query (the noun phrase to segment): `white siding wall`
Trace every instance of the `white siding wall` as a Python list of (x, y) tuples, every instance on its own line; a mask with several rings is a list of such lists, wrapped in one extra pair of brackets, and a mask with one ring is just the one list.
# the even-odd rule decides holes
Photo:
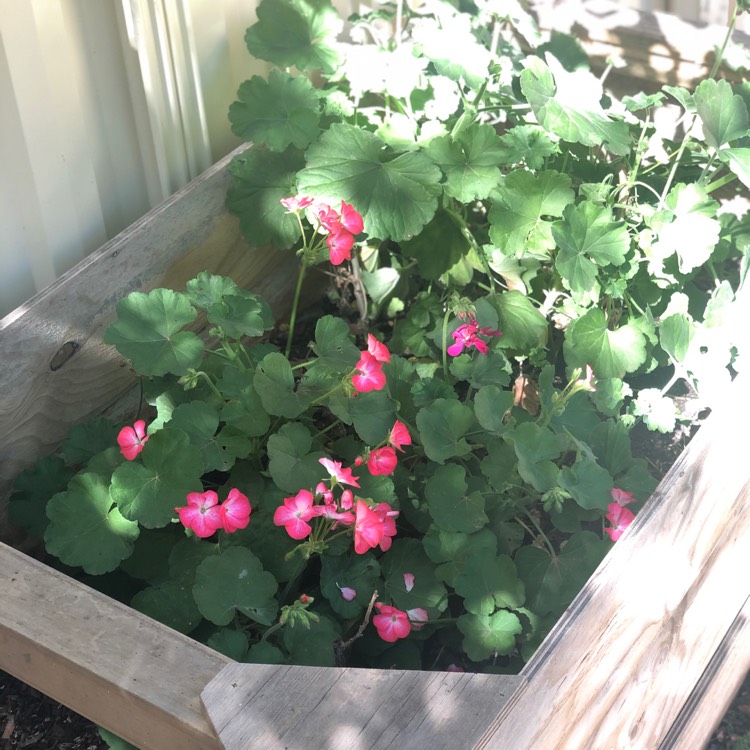
[[(0, 0), (0, 319), (238, 144), (228, 129), (227, 110), (241, 81), (265, 70), (264, 64), (251, 60), (244, 45), (244, 31), (255, 19), (255, 0)], [(732, 0), (622, 0), (633, 7), (674, 12), (688, 18), (726, 22)], [(354, 0), (339, 0), (348, 12)]]

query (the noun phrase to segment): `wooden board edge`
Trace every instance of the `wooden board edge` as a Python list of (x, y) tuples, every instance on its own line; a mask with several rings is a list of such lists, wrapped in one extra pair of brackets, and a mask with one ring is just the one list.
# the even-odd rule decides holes
[(0, 542), (0, 661), (0, 668), (144, 750), (224, 750), (200, 703), (200, 692), (230, 660), (219, 653), (74, 580)]
[(729, 707), (750, 669), (750, 597), (748, 597), (683, 708), (658, 750), (692, 750), (706, 746), (712, 734)]

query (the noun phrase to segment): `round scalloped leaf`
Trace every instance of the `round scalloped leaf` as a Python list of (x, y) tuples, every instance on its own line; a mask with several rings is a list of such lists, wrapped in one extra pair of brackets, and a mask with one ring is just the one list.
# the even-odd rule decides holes
[(148, 293), (134, 292), (118, 302), (116, 309), (117, 319), (106, 331), (104, 337), (105, 343), (114, 345), (121, 354), (130, 359), (135, 370), (141, 375), (163, 375), (167, 373), (182, 375), (190, 368), (196, 368), (201, 360), (204, 348), (202, 341), (195, 333), (181, 330), (195, 319), (196, 311), (185, 296), (169, 289), (159, 288)]
[(308, 429), (303, 424), (291, 422), (282, 426), (277, 433), (269, 437), (268, 442), (269, 471), (276, 485), (286, 492), (296, 493), (302, 488), (313, 488), (323, 477), (325, 473), (318, 460), (326, 455), (320, 452), (309, 453), (312, 446), (312, 438)]
[(511, 431), (506, 432), (503, 437), (513, 445), (518, 459), (518, 471), (522, 478), (529, 483), (539, 492), (546, 492), (556, 486), (559, 469), (552, 461), (559, 457), (566, 444), (565, 437), (557, 434), (532, 422), (524, 422)]
[(180, 430), (166, 428), (151, 436), (140, 454), (141, 462), (131, 461), (121, 464), (113, 473), (110, 494), (125, 518), (138, 522), (146, 528), (155, 528), (167, 525), (175, 515), (174, 508), (185, 504), (185, 498), (188, 493), (202, 491), (201, 477), (203, 470), (203, 463), (199, 450), (191, 445), (187, 434)]
[(274, 63), (281, 67), (295, 67), (302, 71), (307, 71), (319, 69), (326, 73), (333, 73), (338, 66), (340, 56), (336, 46), (336, 38), (343, 27), (343, 22), (329, 0), (262, 0), (256, 11), (258, 22), (246, 30), (245, 41), (248, 49), (254, 57)]
[(344, 373), (353, 370), (360, 356), (360, 351), (354, 343), (349, 325), (342, 319), (327, 314), (318, 320), (315, 330), (315, 341), (312, 345), (313, 350), (322, 364), (338, 372)]
[(708, 145), (718, 150), (722, 146), (732, 141), (748, 135), (748, 109), (741, 95), (733, 93), (732, 85), (727, 80), (718, 80), (708, 79), (701, 82), (695, 90), (694, 98), (698, 114), (702, 120), (704, 137)]
[(68, 465), (78, 465), (85, 464), (102, 450), (102, 446), (115, 444), (118, 431), (112, 421), (103, 417), (94, 417), (72, 427), (68, 433), (61, 447), (62, 453)]
[(448, 464), (443, 466), (439, 466), (427, 482), (425, 488), (425, 495), (428, 501), (428, 510), (437, 525), (445, 531), (472, 533), (484, 527), (489, 520), (485, 512), (485, 503), (483, 495), (478, 492), (468, 493), (465, 468), (456, 464)]
[(269, 414), (293, 419), (306, 410), (309, 404), (309, 398), (295, 390), (295, 378), (289, 361), (282, 353), (272, 352), (265, 357), (256, 369), (253, 381), (254, 387), (260, 397), (264, 408)]
[[(382, 570), (387, 593), (396, 607), (404, 611), (416, 608), (432, 609), (441, 612), (447, 608), (446, 588), (436, 575), (436, 565), (428, 558), (421, 542), (412, 538), (403, 538), (396, 540), (382, 560)], [(404, 576), (406, 573), (414, 575), (413, 588), (407, 592)]]
[(338, 624), (322, 614), (318, 622), (311, 621), (308, 628), (301, 624), (288, 624), (283, 630), (283, 641), (290, 654), (291, 662), (298, 665), (331, 667), (336, 666), (336, 658), (333, 644), (341, 639), (341, 635)]
[(490, 615), (465, 614), (458, 618), (457, 627), (464, 634), (463, 647), (468, 657), (473, 661), (482, 661), (498, 655), (508, 654), (516, 647), (516, 637), (522, 633), (522, 626), (518, 617), (510, 611), (502, 610)]
[(441, 464), (451, 457), (464, 455), (472, 450), (463, 436), (469, 431), (475, 422), (473, 410), (469, 407), (455, 400), (438, 398), (429, 405), (421, 409), (417, 415), (417, 425), (427, 457)]
[(336, 202), (343, 200), (353, 205), (364, 218), (364, 232), (383, 240), (403, 241), (417, 235), (435, 214), (440, 187), (441, 174), (439, 168), (423, 153), (414, 151), (396, 154), (377, 136), (353, 125), (338, 123), (332, 125), (307, 151), (307, 166), (298, 175), (299, 192)]
[(280, 249), (290, 248), (301, 237), (297, 218), (281, 205), (280, 200), (296, 194), (295, 182), (297, 173), (304, 165), (302, 152), (290, 147), (286, 151), (279, 153), (250, 148), (233, 159), (229, 169), (233, 179), (228, 191), (226, 203), (228, 210), (239, 217), (241, 233), (255, 247), (267, 244)]
[(193, 588), (193, 595), (200, 611), (209, 621), (221, 626), (228, 625), (232, 620), (237, 610), (258, 623), (269, 626), (274, 622), (278, 608), (278, 604), (274, 597), (277, 589), (277, 582), (271, 574), (265, 571), (257, 557), (247, 549), (242, 547), (230, 547), (217, 556), (208, 558), (201, 563), (196, 572), (196, 582)]
[(498, 607), (517, 608), (524, 603), (524, 587), (517, 574), (515, 566), (511, 558), (505, 555), (496, 556), (493, 550), (481, 548), (471, 552), (467, 557), (463, 570), (455, 579), (455, 592), (464, 598), (464, 605), (469, 612), (480, 615), (491, 615)]
[(563, 468), (560, 472), (558, 482), (560, 487), (570, 493), (573, 498), (580, 507), (589, 510), (598, 509), (605, 512), (611, 500), (610, 493), (613, 487), (613, 479), (609, 472), (592, 459), (581, 454), (572, 466)]
[(437, 564), (436, 573), (437, 577), (455, 588), (456, 577), (461, 574), (465, 567), (468, 556), (485, 549), (494, 557), (497, 551), (498, 540), (494, 533), (488, 528), (483, 528), (479, 532), (472, 534), (445, 531), (435, 524), (432, 524), (422, 539), (422, 543), (429, 558)]
[(594, 308), (577, 320), (572, 321), (566, 332), (564, 347), (565, 358), (569, 368), (591, 366), (597, 377), (606, 378), (622, 378), (625, 374), (636, 371), (646, 360), (646, 338), (634, 325), (628, 323), (614, 330), (609, 329), (604, 311)]
[[(320, 575), (321, 591), (335, 612), (344, 619), (351, 619), (361, 617), (368, 606), (374, 590), (379, 587), (380, 577), (380, 566), (371, 552), (361, 555), (351, 553), (344, 555), (322, 554), (322, 567)], [(342, 588), (350, 588), (356, 590), (356, 596), (349, 602), (342, 595)]]
[(273, 151), (282, 151), (291, 145), (304, 150), (318, 135), (319, 107), (318, 93), (306, 76), (295, 77), (286, 72), (273, 69), (266, 80), (260, 76), (254, 76), (240, 85), (238, 92), (238, 101), (233, 102), (229, 109), (229, 116), (232, 132), (244, 141), (267, 145)]
[(188, 634), (198, 626), (202, 618), (193, 598), (190, 586), (185, 581), (174, 581), (170, 580), (156, 586), (149, 587), (137, 593), (131, 601), (131, 606), (146, 615), (184, 634)]
[(66, 491), (52, 497), (47, 506), (47, 514), (50, 520), (44, 536), (47, 551), (57, 557), (67, 565), (80, 566), (89, 574), (98, 575), (112, 571), (132, 553), (134, 544), (139, 534), (138, 524), (123, 517), (110, 498), (108, 482), (98, 474), (85, 473), (78, 475), (71, 480)]
[(236, 661), (244, 661), (248, 654), (249, 641), (247, 635), (244, 631), (227, 628), (223, 628), (212, 635), (207, 641), (207, 645), (215, 650)]

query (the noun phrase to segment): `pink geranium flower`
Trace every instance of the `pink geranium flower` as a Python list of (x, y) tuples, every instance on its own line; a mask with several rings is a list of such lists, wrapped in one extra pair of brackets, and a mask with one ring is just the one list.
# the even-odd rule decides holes
[(315, 505), (313, 508), (313, 515), (317, 517), (325, 517), (347, 526), (352, 526), (355, 522), (355, 515), (350, 511), (339, 511), (335, 504), (325, 504), (323, 505)]
[(613, 488), (611, 491), (611, 496), (614, 502), (618, 503), (619, 505), (624, 506), (632, 502), (635, 502), (635, 498), (634, 498), (632, 493), (623, 490), (618, 488)]
[(149, 437), (146, 433), (146, 424), (144, 420), (137, 420), (132, 427), (128, 426), (122, 428), (117, 437), (117, 442), (120, 448), (121, 454), (128, 460), (133, 460), (142, 450)]
[(382, 525), (382, 536), (379, 543), (380, 548), (384, 553), (392, 546), (392, 537), (396, 536), (397, 530), (395, 520), (399, 515), (399, 511), (395, 511), (386, 503), (379, 503), (376, 507), (374, 511), (381, 521)]
[(613, 542), (617, 541), (632, 522), (635, 516), (629, 509), (623, 507), (614, 501), (608, 505), (608, 512), (605, 517), (614, 527), (605, 527), (604, 531), (609, 535)]
[(588, 363), (585, 367), (585, 376), (582, 378), (575, 381), (575, 384), (578, 388), (595, 393), (596, 389), (593, 384), (594, 382), (594, 374), (592, 369)]
[(222, 524), (225, 532), (231, 533), (239, 529), (243, 529), (248, 526), (251, 512), (251, 505), (248, 498), (237, 489), (231, 489), (226, 499), (220, 506)]
[(405, 424), (397, 420), (391, 430), (389, 436), (388, 441), (396, 450), (403, 451), (402, 445), (412, 445), (412, 438)]
[(216, 492), (210, 490), (203, 493), (188, 493), (186, 497), (187, 506), (175, 508), (181, 523), (187, 528), (191, 529), (198, 537), (206, 538), (214, 534), (218, 529), (224, 527), (221, 510), (218, 506), (218, 497)]
[(354, 496), (351, 490), (343, 490), (340, 500), (340, 507), (344, 510), (349, 510), (353, 507), (354, 501)]
[(368, 334), (367, 350), (378, 362), (385, 363), (389, 363), (391, 360), (391, 354), (387, 348), (386, 345), (376, 339), (372, 334)]
[(343, 468), (341, 462), (337, 462), (324, 457), (319, 459), (319, 463), (324, 466), (329, 474), (337, 483), (349, 485), (359, 488), (360, 486), (357, 481), (358, 477), (353, 477), (351, 468)]
[(376, 390), (380, 390), (385, 386), (386, 378), (382, 370), (382, 363), (375, 358), (369, 351), (363, 351), (356, 366), (357, 372), (352, 378), (352, 382), (355, 389), (360, 392), (367, 392)]
[(281, 204), (291, 213), (295, 213), (313, 204), (313, 198), (307, 196), (300, 195), (292, 197), (280, 199)]
[(487, 343), (482, 340), (479, 336), (501, 336), (501, 331), (487, 327), (480, 327), (475, 318), (469, 317), (470, 322), (459, 326), (451, 335), (455, 343), (447, 348), (446, 352), (452, 356), (457, 356), (461, 354), (465, 348), (475, 347), (481, 354), (487, 354), (489, 350)]
[(354, 236), (344, 228), (340, 228), (338, 231), (330, 233), (326, 240), (330, 253), (330, 260), (333, 265), (337, 266), (346, 261), (351, 260), (351, 250), (354, 244)]
[(387, 446), (371, 451), (367, 463), (368, 469), (372, 475), (388, 475), (392, 474), (396, 467), (398, 461), (394, 448)]
[(356, 235), (363, 231), (364, 227), (363, 217), (351, 205), (342, 201), (341, 205), (340, 218), (341, 223), (345, 229), (354, 235)]
[(357, 554), (363, 554), (369, 550), (378, 546), (383, 538), (384, 532), (383, 522), (378, 514), (373, 510), (362, 500), (358, 500), (356, 506), (356, 515), (354, 529), (354, 549)]
[(401, 638), (407, 637), (411, 631), (411, 625), (407, 613), (397, 609), (397, 608), (377, 602), (374, 606), (378, 609), (379, 614), (373, 617), (373, 622), (381, 639), (387, 642), (394, 642)]
[(356, 589), (348, 587), (343, 587), (336, 583), (336, 585), (340, 591), (342, 598), (347, 601), (351, 601), (355, 598), (357, 594)]
[(415, 576), (411, 573), (405, 573), (403, 574), (405, 589), (408, 593), (414, 588)]
[(305, 539), (310, 533), (312, 528), (307, 522), (312, 519), (314, 515), (313, 504), (314, 498), (311, 492), (303, 489), (298, 492), (296, 496), (284, 498), (284, 504), (276, 509), (273, 519), (274, 524), (278, 526), (284, 526), (290, 537), (296, 540)]
[(427, 610), (420, 608), (414, 608), (406, 611), (409, 620), (412, 628), (416, 630), (422, 628), (429, 618)]

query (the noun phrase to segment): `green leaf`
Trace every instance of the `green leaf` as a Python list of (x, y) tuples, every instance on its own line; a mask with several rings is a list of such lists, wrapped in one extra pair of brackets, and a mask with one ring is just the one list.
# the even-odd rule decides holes
[(307, 166), (299, 173), (298, 184), (300, 192), (333, 201), (345, 200), (356, 208), (364, 217), (364, 229), (370, 236), (397, 241), (406, 240), (419, 233), (435, 213), (440, 186), (440, 171), (427, 156), (419, 152), (395, 153), (377, 136), (363, 129), (343, 123), (334, 123), (307, 151)]
[(652, 252), (663, 260), (677, 252), (680, 271), (685, 274), (704, 264), (710, 257), (720, 237), (721, 227), (720, 223), (715, 217), (719, 204), (711, 198), (702, 186), (694, 183), (688, 184), (680, 183), (671, 190), (665, 202), (668, 210), (658, 214), (651, 223), (658, 232), (658, 240), (652, 245)]
[(67, 565), (80, 566), (89, 574), (98, 575), (112, 571), (132, 553), (134, 544), (139, 534), (138, 524), (125, 519), (113, 504), (109, 494), (109, 483), (98, 474), (84, 473), (76, 476), (69, 483), (68, 490), (52, 497), (47, 506), (47, 512), (50, 522), (45, 532), (44, 539), (47, 551), (58, 558)]
[(412, 35), (418, 51), (425, 57), (433, 62), (438, 73), (457, 82), (464, 82), (469, 86), (478, 89), (487, 78), (491, 57), (489, 51), (478, 42), (471, 29), (471, 16), (465, 13), (457, 13), (450, 18), (450, 22), (444, 24), (430, 18), (419, 19), (414, 25)]
[(385, 391), (373, 391), (359, 394), (356, 398), (348, 400), (348, 409), (357, 435), (366, 443), (373, 446), (384, 440), (388, 435), (396, 419), (396, 406)]
[[(370, 552), (360, 556), (352, 552), (344, 555), (323, 554), (321, 557), (322, 565), (320, 576), (321, 591), (337, 615), (345, 619), (359, 618), (365, 613), (374, 591), (378, 586), (380, 579), (380, 565)], [(341, 588), (353, 588), (357, 595), (349, 602), (342, 595)]]
[(470, 249), (470, 245), (466, 238), (447, 212), (439, 210), (423, 230), (414, 238), (400, 244), (405, 257), (416, 257), (420, 273), (426, 280), (435, 280), (446, 274), (450, 273), (467, 255)]
[(630, 238), (623, 222), (614, 222), (609, 208), (585, 201), (576, 206), (572, 205), (567, 206), (564, 212), (562, 221), (553, 224), (552, 233), (559, 249), (556, 261), (556, 267), (567, 283), (568, 288), (575, 293), (581, 293), (598, 290), (596, 279), (598, 268), (609, 264), (622, 265), (630, 246)]
[(475, 532), (487, 524), (489, 520), (486, 514), (484, 497), (478, 492), (469, 493), (465, 469), (457, 464), (447, 464), (437, 468), (425, 485), (425, 495), (427, 499), (429, 512), (437, 525), (445, 531), (470, 533)]
[(180, 330), (195, 319), (197, 313), (185, 296), (171, 290), (162, 288), (153, 290), (147, 294), (140, 292), (133, 292), (118, 302), (116, 307), (117, 319), (106, 331), (104, 337), (105, 343), (114, 345), (122, 355), (130, 359), (135, 370), (143, 375), (185, 374), (189, 368), (194, 368), (199, 365), (203, 352), (203, 343), (195, 333)]
[(321, 452), (309, 453), (312, 446), (312, 438), (307, 428), (299, 423), (289, 423), (282, 426), (278, 432), (270, 436), (268, 442), (269, 470), (276, 485), (284, 491), (295, 493), (302, 488), (314, 488), (325, 472), (319, 463), (319, 459), (326, 455)]
[(230, 628), (222, 628), (206, 640), (208, 646), (235, 661), (244, 661), (248, 652), (249, 642), (248, 637), (246, 632), (242, 630), (237, 630)]
[(306, 76), (295, 77), (286, 72), (272, 69), (267, 81), (259, 76), (255, 76), (239, 85), (238, 98), (228, 109), (232, 132), (242, 140), (266, 145), (273, 151), (283, 151), (290, 145), (300, 149), (306, 148), (318, 136), (319, 108), (319, 95)]
[(254, 57), (274, 63), (280, 67), (295, 67), (302, 71), (321, 69), (325, 73), (333, 73), (339, 63), (339, 54), (336, 48), (336, 38), (342, 29), (343, 23), (338, 13), (328, 0), (262, 0), (257, 9), (258, 22), (249, 28), (245, 35), (245, 42), (250, 52)]
[(628, 323), (613, 331), (609, 330), (604, 312), (598, 309), (592, 309), (580, 318), (572, 322), (566, 332), (564, 347), (566, 361), (570, 367), (584, 367), (589, 364), (598, 378), (621, 378), (627, 373), (636, 371), (646, 361), (646, 341), (644, 335), (633, 325)]
[(485, 548), (469, 553), (463, 571), (455, 578), (455, 592), (464, 598), (464, 605), (468, 612), (479, 615), (491, 615), (496, 609), (501, 607), (514, 608), (520, 607), (524, 602), (524, 587), (517, 575), (513, 561), (506, 555), (496, 556), (492, 551)]
[(13, 491), (9, 500), (9, 517), (11, 522), (23, 528), (32, 536), (42, 539), (48, 524), (46, 509), (49, 499), (57, 493), (65, 491), (75, 471), (67, 467), (61, 458), (54, 456), (46, 456), (18, 475), (13, 484)]
[(399, 271), (397, 269), (389, 267), (383, 267), (371, 272), (363, 270), (361, 276), (367, 293), (375, 304), (381, 304), (394, 292), (401, 278)]
[(433, 139), (424, 151), (442, 170), (446, 176), (444, 190), (446, 194), (466, 204), (474, 200), (487, 198), (498, 183), (500, 175), (499, 167), (504, 161), (500, 140), (492, 125), (474, 123), (455, 138), (444, 136)]
[[(400, 538), (395, 541), (387, 554), (382, 559), (382, 569), (386, 590), (394, 605), (403, 611), (419, 608), (441, 612), (447, 608), (447, 593), (445, 587), (435, 574), (436, 566), (427, 556), (420, 541), (413, 538)], [(414, 576), (413, 588), (407, 592), (404, 576), (407, 572)]]
[(677, 362), (683, 362), (689, 350), (691, 341), (695, 332), (695, 326), (690, 316), (680, 313), (675, 313), (662, 320), (659, 326), (659, 337), (662, 348)]
[(417, 415), (417, 425), (427, 457), (441, 464), (451, 457), (464, 455), (470, 451), (471, 447), (463, 437), (474, 424), (473, 412), (471, 408), (452, 399), (438, 398), (429, 405), (421, 409)]
[(610, 493), (613, 487), (613, 479), (609, 472), (589, 457), (581, 455), (571, 467), (564, 467), (560, 472), (558, 482), (559, 486), (570, 494), (579, 506), (588, 510), (598, 509), (605, 511), (611, 501)]
[(118, 431), (112, 421), (103, 417), (96, 417), (71, 427), (61, 447), (61, 451), (68, 465), (85, 464), (94, 456), (100, 453), (103, 447), (109, 445), (115, 445)]
[(188, 435), (191, 445), (199, 450), (203, 461), (203, 468), (204, 472), (215, 470), (226, 471), (234, 464), (235, 458), (219, 440), (216, 434), (219, 423), (219, 413), (216, 407), (204, 401), (194, 401), (179, 405), (173, 412), (169, 427), (175, 429), (180, 429)]
[(168, 580), (158, 585), (149, 587), (137, 593), (131, 601), (131, 607), (179, 632), (187, 634), (196, 628), (202, 619), (201, 614), (193, 598), (191, 587), (183, 581)]
[(535, 347), (546, 344), (548, 334), (548, 323), (537, 307), (533, 304), (529, 298), (518, 291), (513, 290), (493, 295), (488, 299), (497, 310), (499, 318), (499, 326), (503, 334), (498, 340), (497, 346), (523, 352), (527, 352)]
[(524, 422), (511, 431), (506, 431), (503, 436), (505, 440), (513, 445), (518, 459), (518, 472), (523, 479), (528, 482), (539, 492), (545, 492), (556, 486), (559, 469), (551, 460), (559, 457), (565, 446), (565, 439), (548, 429), (541, 427), (533, 422)]
[(288, 661), (281, 650), (267, 642), (262, 641), (253, 645), (249, 650), (245, 658), (245, 662), (249, 663), (270, 664), (284, 664)]
[(626, 122), (612, 120), (599, 104), (603, 94), (601, 82), (590, 71), (580, 70), (568, 73), (554, 57), (547, 55), (547, 64), (538, 57), (526, 57), (524, 70), (520, 74), (521, 89), (540, 124), (563, 140), (579, 143), (591, 147), (605, 145), (612, 154), (625, 155), (630, 152), (630, 134)]
[(473, 661), (481, 661), (500, 655), (512, 653), (516, 646), (516, 637), (522, 633), (522, 625), (517, 615), (506, 610), (502, 610), (490, 615), (465, 614), (458, 618), (457, 627), (464, 636), (463, 647), (468, 657)]
[(197, 273), (197, 276), (186, 283), (185, 295), (192, 304), (203, 309), (207, 309), (217, 303), (221, 302), (225, 296), (236, 294), (239, 290), (235, 282), (230, 278), (205, 272)]
[(311, 621), (309, 629), (300, 624), (291, 624), (285, 627), (283, 633), (283, 642), (290, 654), (290, 659), (293, 664), (308, 666), (329, 667), (336, 666), (336, 658), (333, 644), (341, 639), (341, 635), (338, 624), (322, 614), (318, 622)]
[(243, 290), (238, 290), (233, 294), (225, 295), (220, 302), (216, 302), (207, 309), (207, 317), (210, 323), (220, 327), (229, 338), (238, 339), (245, 337), (258, 337), (273, 327), (274, 323), (272, 314), (268, 305), (259, 295)]
[(174, 508), (184, 504), (184, 499), (188, 493), (202, 491), (201, 476), (203, 472), (203, 463), (198, 449), (192, 446), (188, 437), (183, 431), (170, 428), (164, 428), (149, 438), (140, 455), (141, 462), (131, 461), (122, 464), (113, 472), (110, 495), (124, 517), (132, 521), (137, 521), (146, 528), (155, 528), (167, 525), (175, 515)]
[(664, 396), (658, 388), (641, 389), (632, 405), (633, 415), (642, 417), (647, 427), (652, 430), (657, 430), (663, 433), (669, 433), (674, 431), (678, 414), (674, 401), (669, 396)]
[(229, 624), (238, 611), (259, 624), (271, 626), (278, 610), (278, 604), (274, 598), (277, 588), (276, 579), (269, 573), (264, 571), (258, 558), (245, 547), (230, 547), (217, 556), (207, 558), (198, 566), (193, 593), (197, 605), (202, 615), (215, 624), (222, 626)]
[(480, 388), (486, 385), (496, 385), (507, 386), (510, 381), (511, 366), (506, 357), (500, 352), (490, 351), (485, 355), (475, 356), (465, 353), (453, 358), (448, 369), (457, 379), (467, 381), (474, 388)]
[(547, 158), (559, 152), (559, 147), (556, 141), (552, 139), (544, 129), (537, 125), (527, 124), (521, 124), (512, 128), (500, 137), (504, 153), (504, 162), (508, 164), (515, 164), (523, 161), (532, 170), (541, 170)]
[(542, 616), (550, 612), (561, 613), (583, 586), (604, 557), (610, 546), (591, 531), (582, 531), (573, 534), (558, 555), (552, 557), (547, 550), (532, 546), (525, 546), (518, 550), (515, 560), (518, 573), (525, 586), (526, 594), (526, 606), (538, 615)]
[(221, 420), (240, 430), (248, 437), (256, 437), (266, 434), (270, 426), (270, 416), (263, 408), (261, 400), (246, 372), (238, 367), (230, 365), (223, 370), (221, 379), (217, 382), (217, 386), (226, 400), (221, 409)]
[(746, 187), (750, 188), (750, 148), (735, 148), (731, 149), (722, 149), (719, 153), (720, 158), (728, 162), (731, 169), (734, 173)]
[(253, 379), (253, 385), (260, 398), (266, 412), (272, 415), (293, 419), (306, 410), (309, 405), (309, 400), (305, 395), (296, 392), (294, 376), (288, 359), (280, 353), (273, 352), (265, 356), (256, 369)]
[(98, 731), (100, 736), (111, 750), (139, 750), (137, 747), (99, 726)]
[(741, 96), (733, 93), (731, 84), (724, 80), (707, 79), (701, 82), (695, 90), (694, 98), (698, 114), (702, 120), (704, 136), (707, 144), (717, 150), (722, 146), (748, 134), (748, 112), (746, 104)]
[(233, 179), (227, 194), (227, 208), (239, 217), (241, 233), (254, 246), (270, 245), (283, 249), (290, 248), (300, 237), (298, 220), (281, 205), (280, 200), (297, 193), (295, 185), (297, 173), (304, 165), (301, 152), (290, 148), (282, 153), (278, 153), (256, 149), (249, 149), (232, 159), (229, 169)]
[(312, 347), (320, 362), (338, 372), (343, 373), (353, 370), (360, 356), (360, 351), (353, 342), (351, 332), (348, 325), (343, 319), (327, 315), (318, 320), (315, 330), (315, 342)]
[(507, 256), (515, 256), (519, 258), (532, 257), (547, 260), (554, 245), (551, 230), (551, 223), (547, 217), (561, 217), (565, 206), (573, 202), (575, 195), (571, 187), (570, 177), (550, 170), (534, 174), (524, 170), (515, 170), (507, 176), (496, 192), (500, 200), (491, 207), (489, 214), (491, 241)]

